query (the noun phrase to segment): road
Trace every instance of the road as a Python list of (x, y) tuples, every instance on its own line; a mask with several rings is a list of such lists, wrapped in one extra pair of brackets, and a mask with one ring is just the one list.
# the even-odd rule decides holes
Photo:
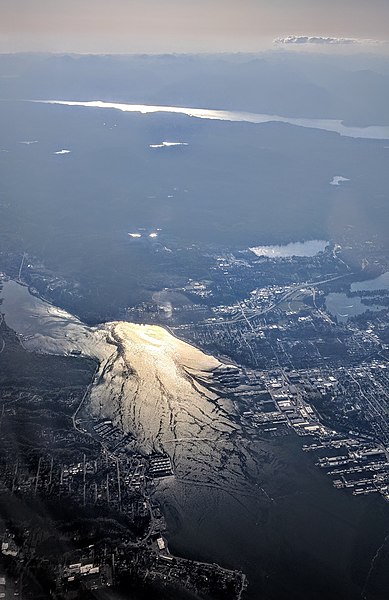
[(91, 381), (88, 386), (77, 408), (72, 417), (73, 426), (76, 431), (85, 435), (87, 433), (84, 429), (80, 429), (77, 424), (76, 420), (78, 415), (93, 386), (95, 379), (96, 376), (99, 369), (100, 365), (97, 365)]
[[(235, 316), (224, 321), (226, 323), (234, 323), (245, 320), (253, 330), (250, 320), (251, 321), (268, 313), (294, 295), (295, 293), (307, 288), (317, 287), (346, 277), (350, 277), (354, 273), (347, 273), (349, 274), (330, 277), (320, 281), (316, 281), (306, 282), (292, 286), (290, 290), (284, 294), (281, 298), (264, 309), (254, 311), (250, 310), (251, 315), (247, 315), (239, 302), (239, 313)], [(213, 321), (206, 324), (210, 326), (220, 326), (221, 322), (220, 321), (214, 322)]]
[[(5, 347), (5, 341), (2, 337), (1, 342), (0, 354), (4, 351)], [(3, 323), (4, 319), (4, 317), (2, 313), (0, 313), (0, 328)]]

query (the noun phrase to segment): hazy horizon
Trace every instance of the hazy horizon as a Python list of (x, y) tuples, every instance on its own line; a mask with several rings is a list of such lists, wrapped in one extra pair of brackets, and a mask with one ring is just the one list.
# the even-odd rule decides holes
[[(278, 0), (271, 2), (264, 0), (244, 0), (238, 3), (231, 0), (155, 0), (135, 1), (113, 0), (108, 4), (102, 0), (86, 0), (81, 4), (73, 0), (58, 4), (45, 0), (1, 0), (0, 53), (29, 52), (79, 53), (107, 54), (114, 53), (178, 53), (257, 52), (274, 46), (273, 41), (279, 37), (282, 46), (308, 46), (316, 48), (326, 46), (384, 48), (389, 37), (389, 4), (383, 0), (372, 0), (368, 5), (362, 0), (329, 0), (324, 4), (318, 0)], [(311, 39), (304, 42), (304, 36)]]

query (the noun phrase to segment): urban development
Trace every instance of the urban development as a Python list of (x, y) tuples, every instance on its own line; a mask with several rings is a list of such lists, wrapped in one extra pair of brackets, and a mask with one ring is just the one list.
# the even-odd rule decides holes
[[(339, 492), (360, 495), (377, 494), (389, 502), (389, 379), (388, 362), (389, 336), (389, 281), (385, 260), (367, 246), (353, 248), (353, 255), (364, 257), (352, 263), (340, 245), (331, 244), (314, 256), (268, 257), (252, 250), (233, 252), (217, 249), (207, 254), (212, 278), (188, 281), (182, 287), (168, 288), (155, 300), (125, 310), (124, 321), (164, 325), (173, 335), (219, 358), (226, 366), (213, 372), (212, 383), (233, 402), (240, 416), (240, 427), (251, 435), (270, 439), (294, 434), (301, 438), (301, 451), (312, 454), (316, 468), (327, 475)], [(1, 528), (0, 598), (37, 598), (48, 591), (56, 598), (88, 597), (90, 591), (122, 584), (150, 584), (193, 593), (202, 598), (240, 599), (249, 583), (243, 573), (173, 555), (168, 549), (166, 521), (154, 493), (159, 480), (175, 477), (174, 465), (168, 453), (140, 453), (135, 436), (122, 430), (111, 418), (96, 420), (82, 409), (92, 388), (98, 368), (97, 362), (75, 350), (66, 356), (36, 354), (24, 350), (22, 338), (17, 336), (0, 316), (1, 381), (0, 408), (0, 501), (3, 514), (9, 514)], [(63, 296), (72, 284), (51, 278), (32, 258), (8, 256), (7, 276), (29, 286), (31, 292), (55, 302), (59, 293)], [(22, 364), (24, 378), (15, 375)]]

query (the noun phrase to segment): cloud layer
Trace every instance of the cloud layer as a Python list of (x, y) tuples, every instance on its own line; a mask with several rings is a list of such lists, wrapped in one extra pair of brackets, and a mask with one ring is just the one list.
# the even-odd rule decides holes
[(279, 37), (274, 40), (274, 44), (306, 44), (329, 45), (349, 45), (361, 43), (363, 41), (354, 38), (334, 37), (310, 36), (301, 36), (291, 35), (286, 37)]

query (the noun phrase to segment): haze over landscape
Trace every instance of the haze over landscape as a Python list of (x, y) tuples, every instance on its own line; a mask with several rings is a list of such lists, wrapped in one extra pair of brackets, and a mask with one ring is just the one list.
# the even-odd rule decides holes
[(42, 52), (102, 53), (121, 52), (149, 53), (174, 52), (257, 52), (276, 38), (286, 38), (291, 35), (344, 39), (348, 38), (384, 41), (389, 39), (389, 8), (386, 0), (371, 0), (368, 9), (365, 0), (328, 0), (324, 3), (320, 0), (278, 0), (271, 2), (264, 0), (243, 0), (238, 3), (233, 0), (163, 0), (146, 0), (142, 2), (121, 0), (112, 0), (109, 4), (103, 0), (85, 0), (81, 3), (75, 0), (69, 0), (65, 3), (54, 3), (49, 0), (37, 0), (32, 4), (27, 0), (2, 1), (1, 41), (1, 52), (35, 51)]

